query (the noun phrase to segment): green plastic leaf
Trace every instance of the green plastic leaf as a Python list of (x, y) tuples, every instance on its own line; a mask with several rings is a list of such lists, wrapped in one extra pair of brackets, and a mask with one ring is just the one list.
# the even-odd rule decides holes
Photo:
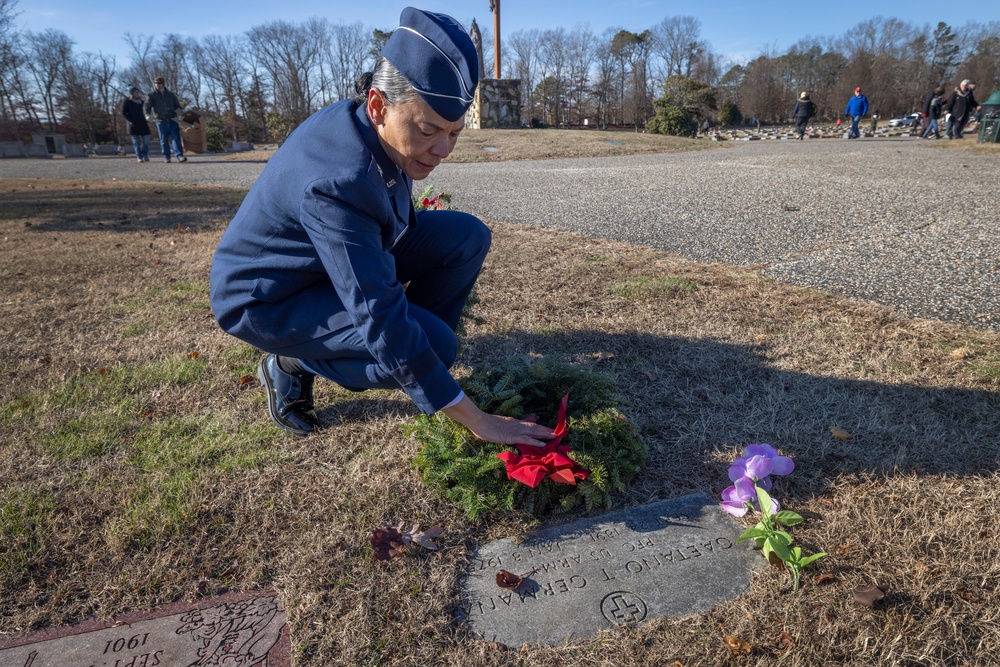
[(817, 560), (828, 555), (824, 552), (819, 552), (819, 553), (811, 555), (801, 559), (799, 562), (800, 567), (804, 567)]
[(772, 502), (770, 497), (765, 490), (757, 486), (756, 489), (758, 500), (760, 506), (761, 512), (764, 516), (771, 516)]
[(796, 525), (803, 522), (803, 518), (797, 513), (787, 510), (780, 510), (774, 517), (774, 521), (784, 526), (789, 527)]
[(772, 535), (767, 538), (767, 543), (772, 551), (784, 562), (789, 563), (793, 560), (788, 546), (781, 538), (776, 535)]
[(758, 527), (754, 527), (752, 528), (748, 528), (741, 534), (737, 540), (737, 542), (742, 542), (752, 538), (766, 537), (767, 533), (766, 531)]

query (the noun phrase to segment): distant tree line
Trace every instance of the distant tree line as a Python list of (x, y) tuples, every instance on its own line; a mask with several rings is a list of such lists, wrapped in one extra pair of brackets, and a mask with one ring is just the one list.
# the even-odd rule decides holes
[[(598, 36), (587, 27), (521, 30), (503, 37), (502, 76), (521, 80), (522, 122), (525, 126), (621, 128), (691, 135), (704, 123), (740, 124), (753, 119), (766, 123), (785, 122), (800, 91), (809, 92), (822, 120), (838, 117), (855, 86), (867, 92), (873, 112), (885, 117), (917, 110), (927, 92), (941, 83), (949, 89), (964, 77), (977, 81), (982, 99), (997, 89), (1000, 82), (1000, 22), (969, 23), (956, 31), (944, 23), (919, 27), (897, 19), (880, 17), (864, 21), (839, 38), (804, 38), (782, 54), (766, 52), (742, 64), (725, 60), (701, 37), (698, 19), (675, 15), (640, 33), (610, 28)], [(301, 122), (318, 108), (353, 95), (355, 78), (370, 67), (390, 33), (357, 23), (340, 25), (318, 17), (299, 24), (276, 19), (238, 35), (191, 38), (124, 34), (131, 62), (123, 67), (105, 53), (75, 53), (73, 38), (58, 30), (18, 31), (15, 25), (17, 0), (0, 0), (0, 140), (24, 139), (37, 129), (58, 130), (83, 143), (122, 143), (128, 140), (119, 109), (131, 85), (149, 91), (153, 77), (161, 74), (185, 106), (201, 108), (209, 122), (209, 147), (218, 149), (227, 141), (281, 141)], [(492, 34), (483, 30), (485, 71), (492, 72)]]

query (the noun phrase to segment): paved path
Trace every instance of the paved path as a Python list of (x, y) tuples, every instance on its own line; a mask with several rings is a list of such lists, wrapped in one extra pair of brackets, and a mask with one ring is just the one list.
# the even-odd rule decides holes
[[(453, 205), (495, 222), (529, 223), (649, 245), (700, 261), (749, 266), (787, 282), (877, 301), (911, 315), (1000, 330), (1000, 158), (950, 150), (913, 138), (896, 139), (739, 142), (720, 150), (638, 157), (442, 165), (423, 183), (453, 194)], [(262, 163), (222, 161), (208, 156), (195, 156), (186, 164), (136, 164), (128, 159), (0, 160), (0, 177), (23, 176), (191, 181), (247, 188), (262, 170)]]

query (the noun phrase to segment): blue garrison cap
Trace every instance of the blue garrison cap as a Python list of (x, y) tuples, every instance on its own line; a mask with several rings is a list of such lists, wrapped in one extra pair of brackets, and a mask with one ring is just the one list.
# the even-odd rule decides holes
[(478, 81), (478, 56), (470, 36), (454, 19), (446, 15), (407, 7), (401, 13), (399, 26), (392, 34), (382, 49), (382, 54), (409, 82), (431, 108), (446, 120), (453, 122), (461, 119), (471, 104)]

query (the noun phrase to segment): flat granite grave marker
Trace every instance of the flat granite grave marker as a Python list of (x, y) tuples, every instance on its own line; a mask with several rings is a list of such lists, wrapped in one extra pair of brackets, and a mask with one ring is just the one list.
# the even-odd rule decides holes
[[(484, 639), (509, 645), (536, 644), (557, 645), (591, 636), (599, 629), (631, 624), (656, 617), (692, 615), (739, 596), (747, 589), (754, 572), (766, 564), (750, 543), (735, 543), (742, 529), (712, 499), (703, 494), (692, 494), (544, 530), (517, 545), (507, 538), (484, 545), (475, 552), (461, 584), (461, 599), (455, 618)], [(496, 578), (502, 569), (525, 578), (514, 591), (499, 587)]]
[(289, 667), (291, 655), (289, 633), (280, 597), (272, 590), (229, 594), (196, 602), (176, 603), (152, 612), (133, 614), (109, 622), (89, 621), (76, 625), (51, 628), (20, 638), (0, 640), (0, 667), (188, 667), (198, 665), (244, 665), (248, 667)]

